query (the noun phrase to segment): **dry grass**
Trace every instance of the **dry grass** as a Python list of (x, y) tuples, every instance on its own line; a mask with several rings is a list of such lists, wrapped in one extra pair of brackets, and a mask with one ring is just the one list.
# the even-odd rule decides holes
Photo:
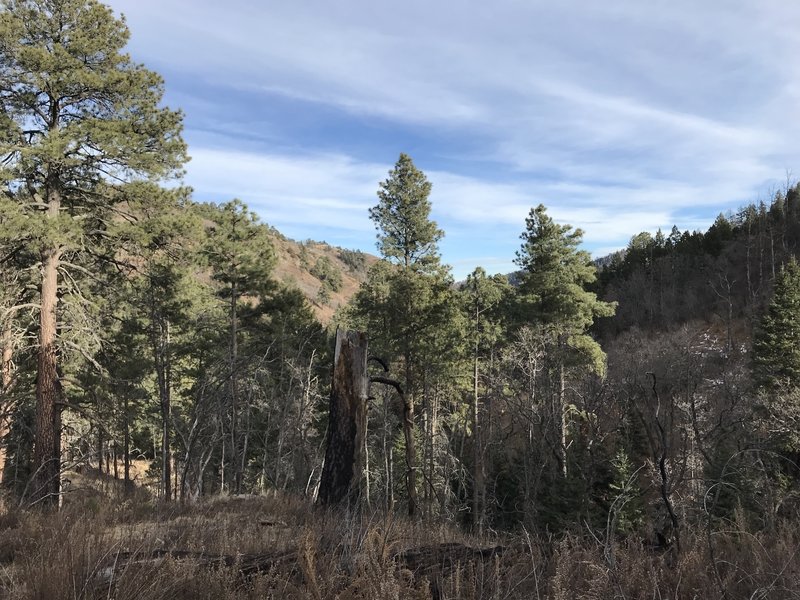
[[(8, 512), (0, 515), (0, 597), (12, 599), (194, 599), (259, 598), (367, 600), (392, 599), (667, 598), (800, 598), (800, 526), (787, 527), (775, 535), (716, 532), (711, 539), (716, 562), (711, 561), (707, 536), (686, 532), (682, 554), (652, 550), (632, 541), (607, 547), (592, 537), (570, 536), (553, 542), (521, 537), (474, 539), (459, 531), (378, 515), (357, 515), (320, 511), (294, 498), (245, 497), (213, 500), (193, 507), (133, 507), (122, 504), (72, 505), (56, 515)], [(474, 548), (493, 549), (478, 557)]]

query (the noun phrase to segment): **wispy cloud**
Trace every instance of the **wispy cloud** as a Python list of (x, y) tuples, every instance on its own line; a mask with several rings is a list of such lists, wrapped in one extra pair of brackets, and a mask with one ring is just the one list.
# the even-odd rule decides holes
[(341, 155), (288, 156), (202, 148), (192, 150), (192, 167), (187, 180), (196, 190), (195, 196), (200, 200), (220, 202), (229, 200), (235, 195), (244, 201), (266, 221), (281, 228), (312, 231), (319, 228), (335, 229), (345, 232), (366, 232), (372, 227), (368, 219), (368, 208), (373, 205), (377, 183), (386, 171), (385, 166), (360, 163)]
[[(479, 264), (500, 271), (510, 270), (527, 214), (533, 206), (543, 202), (556, 221), (583, 229), (585, 243), (597, 253), (624, 247), (632, 233), (676, 224), (689, 229), (705, 225), (691, 215), (683, 216), (673, 208), (651, 200), (664, 194), (629, 188), (605, 188), (602, 195), (595, 188), (532, 180), (513, 184), (499, 183), (437, 170), (430, 170), (425, 173), (433, 185), (431, 196), (432, 216), (447, 232), (442, 248), (460, 278)], [(318, 237), (334, 244), (355, 246), (371, 252), (374, 248), (375, 226), (368, 218), (368, 208), (377, 204), (376, 190), (392, 165), (363, 162), (345, 155), (314, 154), (289, 156), (202, 148), (195, 148), (188, 182), (198, 190), (197, 199), (221, 202), (230, 199), (232, 189), (267, 222), (295, 238)], [(711, 194), (709, 189), (682, 188), (670, 191), (677, 201), (691, 194)]]
[(452, 262), (507, 254), (509, 243), (499, 242), (482, 252), (458, 239), (515, 240), (530, 206), (543, 202), (557, 218), (585, 229), (587, 242), (596, 248), (616, 247), (640, 230), (671, 226), (704, 227), (720, 211), (753, 199), (783, 181), (785, 170), (798, 170), (800, 65), (791, 58), (800, 53), (800, 4), (777, 0), (643, 2), (635, 0), (609, 2), (500, 0), (482, 5), (462, 0), (447, 3), (344, 0), (335, 3), (271, 2), (186, 0), (111, 0), (112, 7), (129, 15), (134, 57), (167, 73), (172, 97), (186, 107), (193, 160), (188, 177), (201, 197), (241, 197), (263, 212), (266, 219), (303, 237), (344, 236), (351, 242), (371, 246), (373, 229), (366, 215), (377, 185), (400, 150), (410, 152), (433, 180), (435, 216), (446, 230), (454, 232), (446, 245)]

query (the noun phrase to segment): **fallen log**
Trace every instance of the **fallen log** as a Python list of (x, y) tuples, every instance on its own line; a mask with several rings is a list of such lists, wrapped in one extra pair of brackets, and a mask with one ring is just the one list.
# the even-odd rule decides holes
[(394, 557), (395, 561), (413, 573), (416, 578), (425, 577), (429, 581), (432, 598), (438, 600), (442, 597), (443, 580), (454, 573), (457, 569), (465, 567), (470, 564), (481, 562), (501, 556), (508, 549), (503, 546), (497, 546), (485, 548), (477, 548), (458, 543), (441, 543), (408, 549), (397, 553)]
[[(245, 554), (227, 555), (176, 549), (171, 550), (159, 549), (147, 552), (121, 552), (115, 555), (112, 563), (98, 570), (96, 577), (96, 585), (105, 589), (111, 588), (127, 569), (159, 569), (167, 559), (194, 567), (207, 569), (234, 568), (243, 579), (284, 569), (286, 575), (301, 582), (304, 577), (300, 565), (301, 556), (295, 547), (281, 551), (262, 554)], [(459, 543), (442, 543), (409, 548), (395, 553), (391, 558), (397, 567), (408, 570), (417, 578), (425, 577), (430, 581), (433, 597), (438, 598), (442, 579), (450, 575), (457, 569), (475, 562), (481, 562), (501, 556), (509, 549), (505, 546), (473, 547)]]
[(121, 552), (114, 556), (114, 562), (97, 571), (96, 584), (101, 587), (110, 587), (126, 569), (159, 569), (167, 559), (195, 567), (210, 569), (229, 568), (236, 568), (240, 576), (246, 578), (258, 574), (263, 574), (282, 567), (289, 567), (288, 572), (292, 575), (297, 575), (297, 551), (293, 549), (273, 553), (261, 554), (220, 555), (194, 551), (157, 549), (149, 552)]

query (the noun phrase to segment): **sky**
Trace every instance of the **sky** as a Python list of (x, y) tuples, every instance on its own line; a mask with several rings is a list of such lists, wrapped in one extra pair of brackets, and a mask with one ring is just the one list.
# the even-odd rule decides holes
[(223, 202), (239, 197), (266, 222), (296, 240), (312, 239), (376, 254), (374, 226), (367, 213), (377, 202), (376, 190), (403, 151), (431, 181), (432, 217), (446, 233), (439, 248), (458, 279), (480, 265), (491, 273), (514, 271), (513, 261), (529, 210), (541, 203), (556, 220), (584, 230), (584, 247), (597, 257), (621, 248), (640, 231), (706, 229), (717, 215), (772, 196), (800, 172), (800, 3), (792, 0), (495, 0), (397, 1), (372, 0), (110, 0), (113, 11), (124, 14), (132, 33), (128, 49), (134, 59), (165, 77), (165, 104), (185, 111), (184, 134), (192, 158), (185, 179), (199, 201)]

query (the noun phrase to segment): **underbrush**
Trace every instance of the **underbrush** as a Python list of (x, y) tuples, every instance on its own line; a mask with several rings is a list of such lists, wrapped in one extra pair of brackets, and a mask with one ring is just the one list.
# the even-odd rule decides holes
[(72, 504), (57, 514), (9, 511), (0, 514), (0, 598), (46, 600), (115, 598), (121, 600), (262, 598), (367, 600), (374, 599), (453, 599), (692, 598), (767, 599), (800, 598), (800, 525), (787, 524), (770, 534), (737, 530), (684, 532), (681, 551), (650, 548), (632, 539), (607, 543), (588, 533), (545, 539), (526, 535), (472, 537), (456, 529), (379, 514), (357, 514), (319, 510), (304, 501), (289, 497), (216, 498), (194, 506), (127, 505), (123, 503)]

